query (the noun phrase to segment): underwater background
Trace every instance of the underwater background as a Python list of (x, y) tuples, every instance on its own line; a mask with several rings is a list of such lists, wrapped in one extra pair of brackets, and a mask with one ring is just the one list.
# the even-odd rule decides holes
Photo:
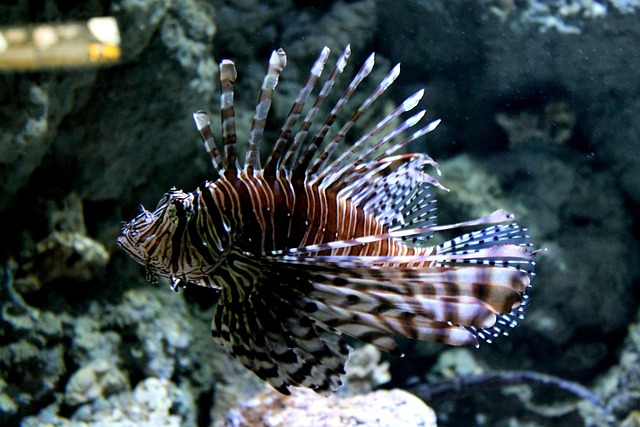
[[(640, 197), (640, 0), (511, 0), (207, 1), (203, 0), (37, 1), (15, 0), (0, 4), (0, 26), (83, 20), (98, 16), (115, 16), (121, 30), (123, 57), (119, 64), (101, 69), (0, 72), (0, 425), (52, 426), (142, 425), (153, 426), (346, 425), (356, 419), (363, 425), (436, 425), (433, 409), (439, 426), (640, 426), (640, 254), (638, 248)], [(318, 52), (325, 44), (337, 53), (350, 43), (357, 64), (375, 50), (378, 78), (399, 61), (403, 70), (371, 124), (420, 87), (427, 90), (422, 103), (429, 119), (443, 119), (438, 128), (410, 148), (436, 158), (442, 169), (441, 182), (453, 191), (437, 193), (441, 221), (461, 221), (504, 208), (515, 214), (539, 248), (531, 305), (522, 324), (509, 335), (477, 349), (403, 340), (404, 359), (381, 354), (369, 346), (357, 349), (348, 367), (347, 385), (330, 399), (304, 392), (285, 400), (242, 367), (210, 340), (210, 319), (217, 296), (206, 289), (173, 293), (166, 282), (147, 284), (142, 269), (115, 246), (122, 223), (173, 186), (189, 191), (211, 176), (210, 159), (203, 151), (190, 114), (201, 108), (218, 113), (218, 61), (232, 58), (239, 71), (235, 100), (239, 135), (246, 135), (270, 52), (282, 46), (290, 59), (277, 88), (268, 127), (274, 136)]]

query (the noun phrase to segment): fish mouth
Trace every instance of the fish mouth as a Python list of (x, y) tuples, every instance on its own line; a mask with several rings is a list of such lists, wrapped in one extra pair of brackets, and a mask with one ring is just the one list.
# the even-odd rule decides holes
[(140, 243), (132, 239), (130, 233), (126, 233), (123, 228), (123, 235), (122, 235), (116, 239), (117, 245), (121, 248), (138, 263), (144, 264), (145, 260), (145, 256), (141, 247)]
[(141, 264), (145, 264), (148, 257), (147, 251), (144, 244), (154, 233), (156, 228), (158, 217), (155, 213), (146, 210), (142, 207), (142, 212), (132, 220), (122, 227), (121, 235), (116, 240), (117, 244), (136, 261)]

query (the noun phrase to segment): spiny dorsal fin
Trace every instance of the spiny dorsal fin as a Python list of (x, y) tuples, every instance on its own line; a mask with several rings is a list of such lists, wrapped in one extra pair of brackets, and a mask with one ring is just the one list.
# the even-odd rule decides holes
[(237, 73), (234, 62), (228, 60), (223, 60), (220, 64), (221, 98), (220, 96), (221, 110), (222, 138), (223, 150), (223, 166), (225, 174), (237, 176), (237, 162), (236, 133), (234, 103), (234, 83), (237, 77)]
[[(307, 171), (307, 177), (311, 177), (319, 170), (323, 168), (337, 147), (344, 139), (347, 133), (368, 108), (373, 104), (395, 80), (398, 76), (400, 72), (400, 67), (398, 63), (374, 90), (365, 100), (357, 110), (335, 135), (334, 137), (318, 155), (318, 157), (314, 163)], [(344, 101), (345, 105), (347, 100)], [(373, 61), (371, 66), (373, 67)]]
[(307, 80), (300, 90), (291, 108), (279, 133), (275, 144), (265, 164), (264, 171), (264, 176), (274, 176), (276, 171), (282, 160), (283, 155), (288, 148), (292, 141), (291, 137), (293, 129), (304, 108), (306, 102), (321, 74), (328, 59), (330, 51), (325, 45), (312, 67)]
[(316, 152), (324, 140), (330, 128), (360, 83), (369, 75), (373, 68), (375, 61), (375, 54), (371, 54), (360, 69), (340, 98), (336, 103), (315, 135), (310, 142), (300, 158), (294, 167), (292, 173), (293, 179), (300, 178), (306, 175), (307, 169)]
[[(343, 153), (328, 166), (319, 168), (320, 172), (315, 180), (322, 183), (324, 176), (333, 175), (336, 171), (345, 166), (348, 160), (365, 147), (372, 137), (376, 135), (380, 132), (388, 125), (402, 114), (413, 109), (418, 103), (425, 91), (421, 90), (408, 98), (390, 114), (385, 117), (366, 133), (347, 150)], [(370, 150), (357, 156), (361, 161), (368, 155)], [(327, 151), (333, 151), (332, 148), (327, 147)], [(332, 146), (333, 140), (330, 144)], [(371, 147), (375, 150), (377, 148)]]
[(350, 45), (347, 46), (338, 60), (331, 73), (327, 79), (315, 100), (313, 105), (307, 114), (300, 128), (296, 134), (293, 141), (289, 146), (284, 156), (282, 167), (286, 171), (290, 172), (296, 163), (301, 145), (307, 134), (309, 129), (313, 123), (321, 106), (333, 87), (337, 79), (343, 72), (351, 53)]
[(211, 158), (214, 170), (217, 174), (216, 178), (220, 176), (224, 173), (224, 169), (222, 165), (222, 158), (214, 138), (210, 125), (210, 120), (208, 114), (204, 111), (200, 110), (192, 114), (195, 122), (196, 122), (196, 126), (202, 138), (206, 150), (209, 154)]
[(245, 169), (248, 174), (252, 174), (254, 170), (261, 170), (260, 157), (260, 146), (263, 135), (267, 117), (271, 105), (273, 93), (278, 82), (281, 73), (287, 63), (287, 58), (284, 50), (281, 48), (276, 51), (273, 51), (269, 61), (267, 73), (264, 78), (255, 111), (245, 157)]
[[(426, 162), (422, 154), (400, 156), (394, 161), (391, 157), (384, 162), (371, 162), (367, 165), (377, 164), (377, 168), (362, 168), (356, 173), (352, 173), (353, 177), (351, 183), (347, 180), (339, 181), (343, 185), (338, 193), (339, 197), (347, 199), (374, 217), (379, 223), (386, 224), (390, 231), (409, 228), (422, 228), (435, 225), (435, 199), (432, 191), (433, 187), (440, 185), (432, 177), (422, 171)], [(420, 239), (424, 240), (427, 235), (421, 235)]]

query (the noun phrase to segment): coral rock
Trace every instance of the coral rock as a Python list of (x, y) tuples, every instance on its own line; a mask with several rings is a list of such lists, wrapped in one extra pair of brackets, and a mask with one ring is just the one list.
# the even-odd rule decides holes
[(385, 390), (344, 398), (334, 395), (324, 397), (306, 389), (295, 389), (291, 396), (284, 396), (272, 389), (266, 389), (253, 399), (239, 407), (229, 411), (223, 426), (228, 427), (246, 427), (259, 425), (274, 427), (299, 427), (312, 425), (318, 427), (360, 426), (364, 425), (372, 427), (411, 426), (429, 427), (436, 426), (436, 416), (432, 409), (414, 395), (400, 390)]

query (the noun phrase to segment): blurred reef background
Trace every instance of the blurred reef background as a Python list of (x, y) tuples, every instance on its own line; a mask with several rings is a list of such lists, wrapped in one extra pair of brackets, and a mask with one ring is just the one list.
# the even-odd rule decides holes
[[(0, 25), (5, 26), (116, 16), (122, 35), (123, 60), (111, 68), (0, 74), (0, 426), (151, 426), (348, 425), (346, 419), (366, 425), (434, 425), (447, 426), (640, 426), (640, 222), (640, 0), (354, 0), (348, 1), (268, 0), (93, 0), (84, 2), (13, 0), (0, 4)], [(167, 283), (147, 284), (141, 268), (115, 247), (122, 222), (136, 215), (140, 203), (150, 208), (172, 186), (190, 191), (210, 176), (210, 164), (190, 115), (199, 108), (217, 112), (217, 62), (226, 57), (237, 63), (236, 107), (239, 135), (246, 135), (270, 51), (283, 46), (290, 59), (275, 96), (269, 127), (277, 130), (313, 60), (324, 44), (339, 52), (349, 42), (352, 47), (351, 71), (373, 50), (378, 54), (372, 82), (399, 61), (403, 72), (379, 108), (380, 114), (418, 88), (427, 88), (424, 103), (430, 118), (444, 120), (439, 128), (411, 148), (428, 153), (442, 165), (442, 183), (453, 191), (439, 194), (439, 216), (456, 222), (503, 208), (515, 213), (544, 253), (539, 255), (533, 300), (525, 321), (510, 336), (476, 350), (404, 341), (405, 359), (389, 357), (366, 347), (359, 348), (348, 368), (347, 387), (328, 399), (304, 392), (285, 402), (213, 344), (208, 331), (215, 298), (207, 289), (173, 293)]]

